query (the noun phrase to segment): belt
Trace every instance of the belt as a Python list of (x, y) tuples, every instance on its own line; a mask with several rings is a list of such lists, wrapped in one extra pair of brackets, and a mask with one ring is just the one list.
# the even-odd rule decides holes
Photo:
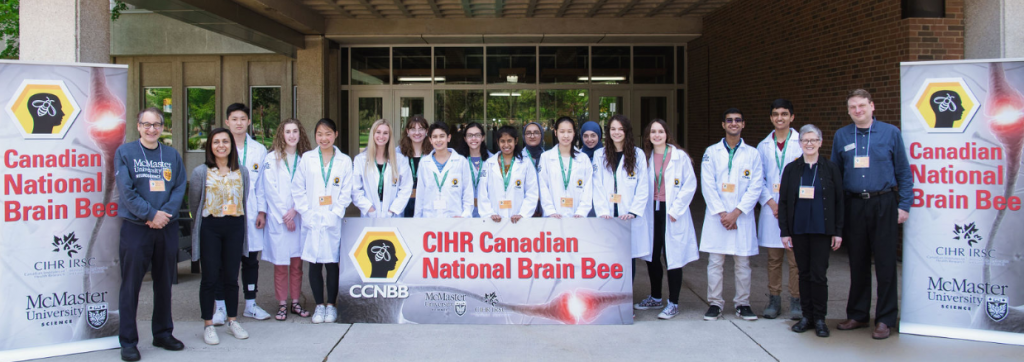
[(846, 195), (849, 197), (857, 198), (866, 200), (875, 197), (894, 191), (898, 191), (898, 188), (895, 187), (875, 192), (862, 192), (860, 193), (846, 192)]

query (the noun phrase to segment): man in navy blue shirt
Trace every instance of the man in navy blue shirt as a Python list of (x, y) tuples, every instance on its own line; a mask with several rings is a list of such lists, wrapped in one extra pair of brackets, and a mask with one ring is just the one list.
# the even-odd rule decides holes
[(870, 93), (862, 89), (856, 89), (847, 96), (847, 109), (854, 123), (839, 129), (835, 134), (831, 160), (838, 165), (843, 174), (843, 184), (846, 193), (845, 212), (846, 218), (842, 236), (849, 248), (849, 256), (851, 280), (847, 310), (848, 319), (837, 326), (838, 331), (868, 327), (870, 318), (872, 255), (875, 262), (875, 272), (878, 283), (873, 339), (886, 339), (890, 334), (890, 327), (896, 324), (898, 315), (897, 258), (898, 226), (907, 219), (912, 199), (913, 182), (901, 133), (896, 126), (875, 120), (873, 116), (874, 108)]

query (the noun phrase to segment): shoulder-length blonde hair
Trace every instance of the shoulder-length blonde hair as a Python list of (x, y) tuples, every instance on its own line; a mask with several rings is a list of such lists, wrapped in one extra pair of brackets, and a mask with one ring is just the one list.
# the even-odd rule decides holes
[(300, 121), (294, 118), (290, 118), (281, 122), (278, 127), (272, 144), (272, 149), (278, 156), (278, 162), (285, 158), (285, 150), (287, 147), (284, 134), (286, 125), (290, 124), (294, 124), (297, 126), (299, 134), (299, 139), (296, 148), (296, 154), (300, 156), (306, 152), (312, 149), (306, 132)]
[(376, 158), (377, 146), (374, 140), (374, 135), (377, 129), (381, 126), (386, 126), (389, 130), (389, 137), (387, 142), (384, 147), (384, 155), (391, 169), (393, 177), (397, 178), (399, 176), (396, 152), (393, 151), (394, 147), (393, 141), (394, 137), (393, 129), (386, 119), (379, 119), (372, 124), (369, 131), (369, 141), (365, 150), (366, 154), (366, 159), (364, 171), (368, 173), (376, 167)]

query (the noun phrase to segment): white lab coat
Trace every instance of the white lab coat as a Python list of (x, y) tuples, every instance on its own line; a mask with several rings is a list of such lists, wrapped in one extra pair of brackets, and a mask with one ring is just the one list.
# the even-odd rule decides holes
[[(335, 146), (332, 166), (321, 168), (319, 148), (309, 151), (302, 155), (299, 168), (292, 183), (292, 192), (296, 210), (301, 214), (304, 238), (301, 258), (306, 261), (317, 263), (336, 263), (340, 261), (340, 250), (342, 219), (351, 201), (352, 175), (352, 160)], [(332, 204), (320, 206), (319, 197), (331, 195)], [(331, 169), (325, 186), (323, 174), (329, 168)]]
[[(724, 145), (724, 139), (707, 148), (702, 160), (701, 186), (706, 205), (706, 211), (702, 231), (702, 237), (699, 249), (703, 252), (743, 256), (758, 255), (758, 249), (755, 220), (753, 212), (760, 195), (764, 181), (760, 156), (756, 149), (745, 144), (741, 139), (735, 152), (731, 173), (728, 168), (729, 152)], [(721, 225), (720, 212), (730, 212), (738, 208), (742, 214), (736, 220), (737, 230), (727, 230)], [(735, 185), (735, 192), (722, 192), (723, 185), (728, 182)]]
[[(571, 166), (568, 159), (562, 160), (567, 171), (571, 168), (568, 188), (565, 187), (559, 159), (560, 157), (558, 146), (542, 153), (539, 162), (540, 166), (539, 181), (541, 191), (540, 198), (544, 216), (548, 217), (557, 213), (565, 217), (571, 217), (575, 214), (586, 218), (592, 208), (593, 200), (592, 182), (593, 166), (586, 154), (577, 150), (576, 156), (571, 160)], [(571, 208), (561, 207), (560, 201), (562, 197), (570, 197), (574, 200)]]
[(295, 231), (289, 231), (282, 218), (294, 207), (295, 203), (292, 194), (290, 167), (295, 167), (295, 173), (299, 173), (296, 157), (287, 157), (287, 167), (276, 151), (268, 154), (264, 161), (262, 170), (263, 194), (267, 203), (267, 210), (264, 245), (262, 259), (277, 265), (290, 265), (290, 258), (301, 256), (302, 240), (301, 216), (294, 217)]
[(765, 247), (776, 248), (783, 248), (778, 220), (773, 214), (767, 202), (773, 199), (777, 204), (780, 197), (779, 193), (774, 192), (774, 185), (780, 183), (783, 169), (778, 167), (777, 156), (784, 161), (783, 167), (803, 155), (797, 131), (791, 128), (784, 152), (776, 147), (774, 131), (761, 141), (757, 148), (761, 158), (765, 181), (763, 185), (759, 201), (762, 206), (758, 224), (758, 244)]
[[(448, 218), (456, 216), (467, 218), (472, 217), (473, 207), (473, 192), (468, 160), (449, 148), (451, 155), (440, 171), (438, 169), (433, 157), (434, 151), (422, 157), (419, 163), (417, 201), (415, 205), (414, 217), (421, 218)], [(435, 201), (442, 196), (446, 202), (446, 209), (442, 210), (435, 209)], [(438, 189), (437, 182), (444, 179), (441, 189)], [(444, 177), (447, 171), (447, 178)]]
[[(482, 183), (482, 178), (485, 177), (488, 170), (483, 164), (487, 161), (481, 160), (480, 165), (480, 170), (476, 169), (469, 157), (465, 156), (470, 166), (471, 178), (474, 173), (478, 178), (479, 182)], [(479, 185), (473, 185), (473, 193), (474, 205), (472, 215), (472, 217), (477, 218), (481, 215), (479, 212), (478, 205), (480, 201), (478, 201), (479, 195)], [(493, 157), (494, 154), (489, 152), (488, 150), (480, 150), (488, 153), (488, 160)], [(472, 181), (472, 178), (469, 180)]]
[(264, 161), (267, 155), (267, 149), (247, 134), (246, 141), (241, 144), (236, 144), (239, 160), (239, 164), (246, 168), (249, 173), (250, 179), (248, 194), (245, 213), (248, 229), (247, 235), (249, 248), (248, 252), (255, 252), (262, 251), (264, 247), (264, 236), (265, 230), (257, 229), (255, 225), (259, 212), (267, 212), (267, 201), (264, 196), (263, 183), (260, 181), (263, 173), (261, 169), (264, 165)]
[[(484, 164), (485, 176), (481, 178), (478, 189), (479, 195), (478, 209), (481, 218), (489, 218), (497, 213), (503, 220), (517, 214), (529, 219), (534, 214), (539, 197), (539, 189), (536, 172), (532, 164), (524, 158), (513, 158), (510, 172), (508, 189), (505, 188), (500, 162), (498, 162), (501, 155), (496, 155), (488, 159)], [(511, 200), (511, 209), (500, 209), (500, 200)]]
[(651, 234), (646, 226), (645, 213), (647, 205), (651, 195), (648, 180), (647, 164), (644, 152), (639, 148), (635, 147), (636, 157), (633, 174), (628, 174), (624, 165), (626, 161), (620, 161), (614, 173), (606, 166), (606, 151), (608, 147), (595, 150), (593, 162), (594, 171), (593, 176), (593, 203), (597, 216), (613, 216), (613, 204), (610, 197), (615, 193), (615, 181), (618, 181), (618, 193), (622, 196), (618, 211), (620, 216), (631, 212), (637, 216), (630, 221), (631, 225), (631, 235), (632, 257), (650, 260), (652, 251), (652, 243)]
[[(664, 178), (666, 205), (665, 255), (668, 269), (682, 268), (686, 264), (699, 258), (693, 218), (690, 212), (690, 205), (696, 192), (697, 182), (690, 156), (680, 149), (670, 146), (670, 154), (664, 169)], [(646, 227), (653, 236), (655, 232), (654, 223), (654, 194), (656, 190), (656, 176), (659, 170), (654, 168), (654, 157), (663, 157), (652, 152), (649, 162), (648, 175), (648, 184), (651, 191), (651, 202), (646, 203)], [(673, 223), (669, 216), (677, 220)]]
[[(387, 218), (392, 217), (402, 217), (413, 188), (412, 176), (407, 157), (397, 153), (396, 157), (398, 176), (394, 174), (392, 165), (386, 164), (384, 170), (384, 181), (383, 203), (377, 193), (380, 174), (375, 163), (367, 169), (366, 160), (368, 156), (365, 151), (356, 156), (353, 162), (353, 182), (352, 201), (354, 205), (360, 209), (361, 217)], [(374, 207), (374, 213), (369, 213), (370, 206)]]

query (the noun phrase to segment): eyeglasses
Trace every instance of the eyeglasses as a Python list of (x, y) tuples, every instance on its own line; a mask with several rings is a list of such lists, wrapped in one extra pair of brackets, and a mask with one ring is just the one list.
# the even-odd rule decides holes
[(476, 133), (472, 134), (466, 134), (466, 138), (469, 139), (475, 139), (482, 138), (482, 134), (479, 134)]
[(163, 127), (165, 125), (162, 123), (153, 123), (142, 122), (138, 124), (145, 130), (154, 129), (159, 129)]
[(725, 123), (729, 124), (734, 123), (741, 123), (745, 121), (741, 118), (726, 118), (724, 122)]
[(821, 139), (803, 139), (799, 141), (804, 144), (812, 144), (817, 143), (821, 141)]
[(537, 131), (529, 131), (525, 133), (526, 136), (531, 137), (540, 136), (541, 134), (541, 132)]

